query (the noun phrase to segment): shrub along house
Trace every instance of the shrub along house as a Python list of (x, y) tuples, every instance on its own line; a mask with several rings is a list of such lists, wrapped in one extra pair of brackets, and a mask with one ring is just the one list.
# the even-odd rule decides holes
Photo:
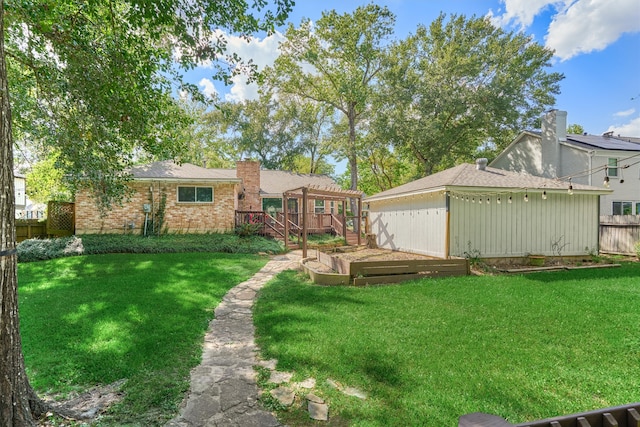
[[(130, 183), (131, 195), (120, 205), (116, 205), (101, 218), (91, 194), (85, 191), (78, 192), (75, 200), (76, 234), (139, 232), (157, 231), (160, 222), (162, 231), (189, 233), (224, 232), (235, 228), (235, 211), (261, 211), (272, 206), (281, 206), (282, 195), (286, 190), (304, 186), (338, 187), (329, 176), (322, 175), (300, 174), (283, 171), (261, 170), (258, 161), (238, 161), (235, 169), (209, 169), (186, 163), (179, 165), (171, 161), (163, 161), (133, 167), (130, 171), (132, 179)], [(334, 207), (331, 201), (319, 199), (309, 201), (310, 212), (329, 211)], [(292, 200), (292, 209), (297, 210), (297, 204)], [(150, 227), (155, 222), (156, 227)]]
[(447, 258), (451, 256), (466, 257), (521, 257), (532, 254), (579, 256), (598, 250), (599, 197), (611, 190), (486, 167), (486, 159), (479, 159), (475, 165), (463, 164), (366, 198), (364, 202), (368, 210), (370, 230), (375, 236), (379, 247)]

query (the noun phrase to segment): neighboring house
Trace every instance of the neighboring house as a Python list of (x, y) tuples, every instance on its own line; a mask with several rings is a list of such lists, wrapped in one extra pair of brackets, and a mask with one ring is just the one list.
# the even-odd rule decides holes
[(26, 187), (26, 179), (24, 175), (18, 173), (14, 173), (14, 181), (15, 201), (15, 205), (16, 217), (20, 216), (21, 211), (25, 211), (24, 210), (27, 204)]
[[(80, 191), (76, 197), (76, 234), (138, 232), (160, 211), (163, 216), (163, 229), (172, 232), (196, 233), (229, 231), (235, 227), (235, 211), (262, 211), (264, 206), (281, 210), (282, 192), (303, 186), (338, 187), (332, 179), (323, 175), (298, 174), (289, 172), (261, 170), (258, 161), (238, 161), (235, 169), (208, 169), (186, 163), (179, 165), (170, 160), (134, 167), (130, 171), (133, 180), (128, 184), (132, 190), (131, 196), (120, 205), (116, 205), (102, 218), (89, 192)], [(311, 201), (309, 209), (330, 209), (330, 201)]]
[(600, 215), (640, 215), (640, 138), (613, 136), (610, 132), (600, 136), (567, 134), (567, 115), (565, 111), (552, 110), (543, 116), (541, 132), (524, 131), (489, 165), (492, 167), (550, 178), (559, 178), (566, 181), (571, 177), (571, 183), (598, 186), (608, 186), (614, 192), (602, 196), (600, 202)]
[(530, 254), (549, 255), (584, 255), (598, 251), (598, 197), (611, 191), (575, 183), (570, 190), (566, 182), (486, 167), (486, 159), (479, 159), (476, 165), (463, 164), (366, 198), (363, 202), (368, 205), (370, 229), (375, 236), (379, 247), (418, 253), (444, 258), (452, 256), (507, 257), (522, 257)]

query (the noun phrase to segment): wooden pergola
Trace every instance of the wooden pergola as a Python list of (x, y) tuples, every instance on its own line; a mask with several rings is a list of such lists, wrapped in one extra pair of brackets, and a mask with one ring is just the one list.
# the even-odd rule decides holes
[(289, 224), (286, 216), (288, 204), (288, 200), (292, 198), (298, 199), (302, 199), (302, 254), (303, 258), (307, 258), (307, 242), (308, 220), (307, 216), (308, 204), (308, 199), (318, 199), (338, 201), (342, 201), (342, 211), (346, 219), (346, 203), (347, 199), (354, 198), (358, 200), (357, 214), (358, 222), (353, 224), (357, 233), (358, 245), (361, 244), (360, 220), (362, 217), (362, 204), (363, 192), (356, 190), (345, 190), (333, 187), (324, 187), (308, 185), (285, 191), (282, 198), (282, 207), (285, 214), (284, 229), (284, 238), (286, 243), (288, 241), (289, 231)]

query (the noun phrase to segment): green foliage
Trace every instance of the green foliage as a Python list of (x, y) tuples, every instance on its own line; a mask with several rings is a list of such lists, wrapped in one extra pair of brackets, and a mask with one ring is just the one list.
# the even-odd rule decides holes
[(419, 26), (416, 33), (393, 45), (383, 72), (376, 101), (379, 105), (373, 126), (380, 139), (393, 145), (397, 150), (420, 164), (422, 174), (430, 174), (464, 161), (471, 161), (479, 148), (489, 143), (498, 151), (512, 140), (518, 132), (531, 127), (545, 109), (554, 104), (562, 74), (547, 72), (553, 53), (522, 33), (508, 33), (494, 26), (489, 19), (453, 15), (448, 19), (442, 15), (427, 27)]
[[(501, 276), (475, 276), (420, 280), (396, 285), (363, 288), (315, 286), (302, 275), (292, 271), (282, 273), (262, 289), (254, 311), (258, 342), (264, 359), (277, 358), (279, 369), (290, 371), (303, 378), (311, 376), (317, 379), (318, 392), (329, 396), (332, 416), (346, 418), (346, 425), (397, 426), (430, 425), (456, 425), (458, 417), (466, 413), (481, 412), (504, 416), (513, 424), (591, 409), (624, 404), (637, 400), (637, 391), (640, 386), (640, 354), (638, 297), (640, 290), (640, 263), (635, 262), (617, 268)], [(332, 391), (324, 385), (327, 377), (364, 391), (369, 395), (365, 402)]]
[(360, 146), (357, 135), (370, 101), (376, 77), (381, 70), (384, 47), (387, 38), (391, 35), (395, 17), (387, 8), (369, 4), (355, 9), (353, 13), (338, 14), (335, 10), (323, 13), (321, 18), (312, 25), (310, 20), (304, 20), (297, 29), (291, 24), (286, 33), (286, 39), (280, 46), (281, 54), (276, 61), (271, 76), (271, 83), (282, 93), (314, 102), (338, 112), (346, 123), (345, 131), (332, 144), (333, 154), (348, 159), (351, 176), (351, 189), (357, 189), (358, 170), (357, 166)]
[(30, 199), (37, 203), (41, 203), (45, 204), (51, 201), (64, 201), (68, 202), (73, 201), (73, 196), (64, 179), (64, 172), (56, 166), (56, 161), (58, 156), (55, 154), (32, 166), (26, 175), (26, 191)]
[(584, 127), (582, 125), (576, 124), (570, 124), (567, 128), (567, 133), (581, 135), (585, 133)]
[(293, 5), (293, 0), (223, 3), (168, 0), (159, 7), (153, 2), (52, 2), (38, 0), (34, 2), (12, 1), (5, 4), (6, 52), (0, 52), (7, 60), (17, 136), (26, 140), (34, 139), (45, 154), (49, 146), (59, 150), (58, 165), (74, 184), (73, 190), (79, 187), (89, 188), (105, 209), (124, 195), (127, 176), (124, 172), (137, 156), (148, 155), (162, 159), (179, 157), (186, 147), (186, 141), (181, 132), (193, 121), (173, 96), (176, 86), (196, 97), (200, 94), (196, 86), (183, 83), (180, 68), (187, 69), (203, 61), (210, 61), (216, 69), (216, 77), (228, 80), (233, 74), (247, 72), (255, 76), (255, 65), (236, 56), (225, 54), (227, 40), (219, 31), (247, 36), (256, 32), (273, 30), (274, 25), (282, 25)]
[(640, 260), (640, 241), (636, 243), (635, 248), (636, 255)]
[(164, 234), (160, 236), (145, 237), (131, 234), (95, 234), (52, 239), (31, 239), (23, 241), (17, 246), (19, 262), (27, 262), (79, 255), (119, 253), (158, 253), (191, 252), (250, 253), (280, 253), (284, 250), (282, 244), (275, 240), (257, 236), (242, 237), (232, 234)]
[(467, 246), (467, 250), (463, 252), (463, 256), (467, 259), (468, 259), (472, 267), (473, 266), (477, 266), (482, 263), (481, 254), (481, 252), (476, 248), (472, 248), (471, 241), (468, 241)]
[(51, 239), (29, 239), (24, 241), (17, 245), (18, 257), (19, 262), (28, 262), (37, 261), (85, 254), (85, 249), (82, 241), (79, 237), (74, 236)]
[(235, 232), (238, 236), (245, 237), (257, 235), (261, 231), (263, 227), (263, 223), (244, 223), (236, 227)]
[(252, 276), (266, 263), (267, 258), (245, 255), (192, 253), (188, 254), (117, 254), (69, 258), (19, 265), (20, 283), (20, 316), (26, 367), (32, 384), (38, 392), (62, 395), (72, 392), (80, 393), (98, 384), (105, 385), (124, 379), (124, 400), (100, 416), (99, 424), (117, 426), (129, 425), (148, 426), (162, 426), (178, 412), (179, 406), (189, 387), (190, 370), (200, 363), (203, 337), (215, 308), (229, 289)]

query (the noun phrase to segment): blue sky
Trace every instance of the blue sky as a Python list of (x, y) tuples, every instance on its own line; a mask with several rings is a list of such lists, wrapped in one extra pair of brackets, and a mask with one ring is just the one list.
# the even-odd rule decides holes
[[(555, 108), (568, 111), (568, 124), (576, 123), (582, 125), (589, 134), (599, 134), (610, 131), (628, 136), (640, 136), (640, 0), (379, 0), (376, 4), (387, 6), (396, 16), (395, 38), (401, 39), (414, 32), (419, 24), (429, 25), (440, 13), (485, 16), (490, 16), (496, 24), (507, 30), (522, 31), (534, 37), (536, 41), (556, 51), (551, 70), (563, 73), (566, 77), (561, 83), (561, 93), (557, 98)], [(298, 26), (304, 17), (314, 21), (320, 18), (323, 11), (334, 9), (340, 13), (350, 13), (357, 7), (371, 2), (364, 0), (297, 0), (289, 21)], [(187, 78), (200, 86), (204, 93), (216, 92), (225, 99), (236, 100), (255, 97), (256, 88), (246, 84), (239, 78), (232, 87), (226, 87), (220, 82), (213, 82), (210, 77), (212, 73), (208, 67), (203, 66), (187, 73)], [(267, 38), (256, 37), (249, 44), (234, 37), (229, 38), (230, 44), (239, 54), (253, 58), (258, 65), (270, 65), (277, 55), (277, 45), (286, 27), (281, 27), (279, 33)]]

